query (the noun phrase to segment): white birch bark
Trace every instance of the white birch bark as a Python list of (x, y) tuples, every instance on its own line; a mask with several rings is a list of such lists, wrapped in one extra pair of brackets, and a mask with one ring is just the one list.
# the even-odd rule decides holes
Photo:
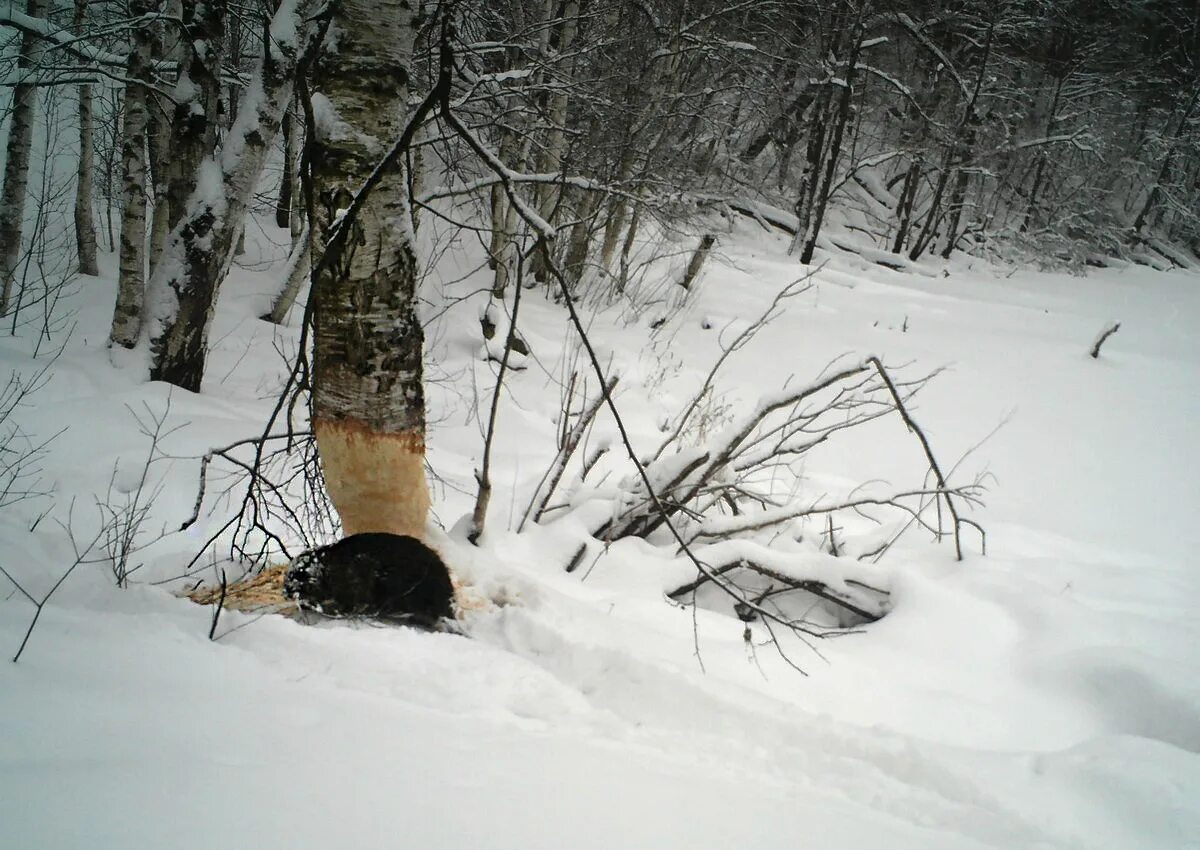
[[(35, 87), (27, 84), (17, 84), (12, 89), (12, 109), (3, 184), (3, 195), (0, 199), (0, 317), (7, 314), (22, 254), (22, 238), (24, 211), (27, 188), (35, 99)], [(33, 66), (34, 37), (27, 33), (23, 36), (17, 64), (19, 75)], [(42, 18), (45, 12), (45, 0), (29, 0), (27, 10), (29, 17)]]
[[(417, 261), (412, 234), (407, 181), (400, 165), (380, 182), (362, 205), (346, 248), (317, 280), (314, 293), (313, 426), (316, 433), (327, 489), (348, 534), (371, 531), (423, 536), (430, 499), (424, 471), (425, 423), (423, 385), (423, 331), (416, 312)], [(314, 71), (314, 106), (317, 116), (311, 159), (315, 191), (335, 209), (346, 205), (335, 199), (352, 197), (403, 130), (407, 120), (408, 76), (415, 34), (413, 5), (403, 0), (346, 0), (335, 7), (331, 32), (336, 33), (336, 50), (324, 49)], [(312, 222), (315, 245), (324, 244), (331, 220)]]
[(229, 268), (235, 240), (242, 230), (247, 208), (291, 98), (304, 25), (316, 0), (282, 0), (271, 22), (269, 52), (261, 58), (260, 71), (243, 93), (237, 114), (221, 149), (202, 161), (182, 215), (167, 241), (164, 257), (151, 282), (147, 332), (153, 358), (150, 377), (193, 391), (199, 391), (204, 371), (208, 336), (219, 287)]
[[(94, 155), (93, 151), (94, 119), (91, 86), (84, 84), (78, 87), (78, 111), (80, 152), (77, 167), (77, 178), (74, 213), (78, 267), (79, 273), (93, 276), (98, 274), (97, 245), (93, 208), (94, 192)], [(82, 33), (86, 22), (86, 0), (76, 0), (73, 22), (76, 33)]]
[[(147, 190), (147, 167), (146, 134), (148, 123), (148, 88), (136, 82), (149, 79), (152, 59), (151, 38), (148, 28), (137, 28), (134, 32), (126, 69), (127, 83), (124, 96), (122, 156), (123, 168), (123, 209), (120, 232), (118, 290), (110, 334), (111, 343), (127, 348), (136, 346), (141, 328), (145, 287), (145, 257)], [(130, 4), (130, 13), (135, 16), (147, 14), (153, 5), (147, 0), (134, 0)]]

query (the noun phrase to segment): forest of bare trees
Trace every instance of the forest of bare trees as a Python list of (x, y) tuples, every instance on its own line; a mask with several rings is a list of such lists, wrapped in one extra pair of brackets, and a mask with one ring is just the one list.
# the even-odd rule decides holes
[[(291, 245), (288, 269), (266, 321), (303, 316), (304, 343), (285, 392), (306, 402), (329, 493), (346, 530), (420, 535), (429, 506), (424, 465), (423, 335), (416, 308), (421, 263), (416, 234), (427, 215), (445, 218), (486, 245), (495, 299), (512, 298), (517, 281), (548, 286), (575, 316), (576, 300), (620, 299), (631, 279), (633, 247), (643, 240), (673, 238), (692, 255), (682, 282), (686, 289), (714, 245), (713, 222), (738, 217), (789, 234), (797, 264), (837, 249), (901, 271), (961, 254), (1070, 267), (1118, 262), (1195, 267), (1200, 249), (1200, 8), (1171, 0), (954, 0), (569, 0), (473, 2), (231, 0), (29, 0), (0, 11), (6, 155), (0, 218), (0, 311), (6, 332), (46, 319), (56, 288), (75, 274), (96, 275), (98, 247), (118, 258), (110, 346), (143, 352), (147, 378), (200, 392), (214, 308), (251, 216), (271, 222)], [(734, 444), (665, 481), (693, 500), (715, 479), (744, 447)], [(892, 400), (903, 413), (902, 395), (880, 363), (867, 360), (841, 376)], [(647, 533), (669, 515), (639, 465), (657, 520), (635, 510), (613, 519), (607, 533)], [(72, 269), (47, 266), (54, 241), (71, 240)], [(950, 490), (939, 475), (933, 497), (971, 498), (971, 490)]]
[[(452, 111), (515, 177), (529, 210), (562, 233), (554, 247), (570, 281), (620, 289), (630, 246), (648, 221), (693, 221), (709, 207), (791, 231), (799, 260), (808, 262), (816, 246), (850, 233), (881, 262), (897, 264), (965, 250), (1080, 264), (1118, 256), (1155, 264), (1189, 264), (1198, 245), (1200, 29), (1194, 4), (1175, 2), (800, 2), (553, 2), (378, 4), (148, 0), (60, 3), (11, 3), (3, 14), (6, 150), (0, 241), (5, 314), (19, 313), (30, 302), (30, 257), (70, 193), (79, 269), (93, 272), (96, 243), (119, 252), (121, 283), (111, 337), (118, 346), (151, 345), (153, 376), (195, 390), (201, 383), (206, 317), (235, 250), (247, 210), (276, 205), (279, 224), (319, 253), (338, 191), (351, 198), (385, 151), (359, 154), (358, 174), (333, 185), (321, 174), (333, 166), (321, 140), (325, 81), (366, 74), (356, 61), (327, 51), (330, 20), (340, 15), (352, 34), (360, 14), (382, 21), (398, 14), (399, 50), (351, 100), (395, 104), (390, 135), (398, 138), (405, 116), (434, 84), (443, 40), (452, 55)], [(422, 205), (449, 193), (477, 202), (495, 268), (495, 291), (505, 291), (524, 224), (483, 158), (432, 109), (402, 156), (415, 224)], [(77, 164), (72, 187), (29, 184), (35, 144)], [(311, 225), (299, 181), (311, 177), (317, 215)], [(534, 257), (532, 274), (544, 281), (545, 266)]]

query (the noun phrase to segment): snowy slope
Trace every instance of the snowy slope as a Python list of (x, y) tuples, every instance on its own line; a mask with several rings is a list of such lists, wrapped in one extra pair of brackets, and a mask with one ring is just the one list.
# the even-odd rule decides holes
[[(569, 521), (519, 535), (508, 531), (550, 459), (569, 335), (562, 309), (537, 291), (526, 292), (520, 328), (534, 351), (500, 414), (492, 510), (482, 550), (466, 545), (456, 524), (471, 509), (472, 473), (481, 455), (479, 404), (494, 383), (494, 365), (482, 359), (477, 318), (487, 300), (468, 245), (446, 255), (429, 283), (432, 445), (439, 548), (479, 594), (503, 603), (471, 613), (468, 638), (354, 624), (303, 626), (281, 618), (226, 613), (209, 643), (210, 612), (151, 582), (176, 576), (216, 518), (149, 548), (131, 589), (116, 591), (103, 563), (81, 566), (47, 607), (20, 664), (0, 666), (0, 846), (16, 848), (401, 847), (581, 847), (1200, 848), (1200, 628), (1190, 606), (1200, 593), (1200, 448), (1193, 436), (1200, 417), (1200, 277), (1132, 268), (1077, 278), (956, 263), (928, 277), (828, 256), (816, 279), (723, 373), (721, 401), (736, 410), (785, 383), (811, 379), (836, 355), (873, 353), (917, 371), (947, 368), (919, 397), (917, 415), (948, 466), (1001, 427), (963, 461), (964, 474), (989, 470), (988, 555), (956, 563), (951, 549), (910, 534), (883, 562), (896, 610), (861, 633), (790, 651), (808, 675), (797, 674), (767, 646), (746, 647), (740, 623), (720, 611), (680, 609), (664, 601), (661, 555), (627, 540), (575, 575), (562, 572), (577, 537)], [(103, 344), (114, 283), (88, 279), (75, 303), (78, 323), (47, 385), (21, 417), (28, 432), (47, 436), (65, 426), (42, 466), (56, 497), (0, 512), (0, 563), (38, 597), (72, 560), (61, 526), (73, 496), (76, 539), (85, 540), (111, 476), (128, 490), (146, 450), (126, 408), (164, 410), (167, 388), (140, 383), (136, 364), (112, 364)], [(640, 447), (657, 444), (660, 423), (700, 384), (721, 343), (801, 273), (780, 239), (745, 227), (726, 235), (693, 295), (650, 287), (636, 309), (613, 305), (593, 319), (593, 338), (623, 374), (618, 398)], [(163, 481), (148, 528), (174, 527), (192, 510), (197, 455), (257, 430), (297, 332), (256, 321), (273, 286), (268, 239), (230, 282), (219, 311), (204, 394), (170, 393), (168, 455), (153, 471)], [(836, 493), (872, 478), (907, 486), (924, 473), (921, 452), (894, 416), (809, 462), (809, 487)], [(16, 651), (33, 608), (0, 580), (0, 649)], [(0, 340), (0, 372), (31, 369), (29, 338)], [(1108, 319), (1123, 321), (1096, 361), (1086, 351)]]

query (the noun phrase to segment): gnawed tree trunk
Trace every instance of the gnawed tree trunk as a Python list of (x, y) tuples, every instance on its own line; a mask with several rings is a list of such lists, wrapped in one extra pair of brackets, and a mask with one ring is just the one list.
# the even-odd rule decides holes
[[(268, 52), (262, 57), (257, 81), (247, 88), (222, 149), (202, 161), (195, 182), (195, 190), (184, 204), (182, 217), (169, 238), (165, 257), (151, 283), (150, 345), (153, 357), (150, 377), (196, 392), (200, 387), (206, 359), (207, 340), (218, 290), (228, 270), (235, 241), (242, 230), (247, 207), (292, 94), (300, 49), (298, 41), (313, 0), (282, 0), (272, 22)], [(204, 46), (195, 46), (196, 53), (202, 53)]]
[[(36, 89), (34, 85), (21, 83), (13, 86), (11, 114), (3, 187), (3, 195), (0, 199), (0, 317), (7, 314), (22, 250), (22, 228), (27, 187)], [(23, 36), (17, 64), (18, 75), (32, 67), (32, 56), (35, 45), (35, 38), (28, 33)], [(45, 0), (28, 0), (27, 12), (31, 17), (42, 18), (45, 12)]]
[[(94, 121), (91, 86), (85, 84), (78, 86), (79, 153), (74, 213), (78, 267), (80, 273), (93, 276), (98, 274), (97, 244), (93, 209), (94, 187), (93, 179), (94, 169), (93, 142), (94, 130)], [(76, 0), (73, 21), (75, 32), (81, 34), (84, 30), (87, 4), (85, 0)]]
[[(134, 29), (133, 41), (127, 59), (126, 73), (127, 81), (124, 98), (122, 155), (123, 169), (123, 209), (120, 235), (118, 289), (110, 334), (111, 343), (128, 348), (134, 347), (138, 341), (142, 323), (145, 288), (145, 261), (147, 186), (147, 171), (148, 87), (152, 63), (152, 39), (150, 27), (142, 26)], [(151, 0), (132, 0), (128, 9), (133, 17), (146, 16), (154, 8)]]
[[(417, 315), (417, 261), (411, 233), (407, 182), (399, 166), (376, 186), (359, 211), (343, 251), (318, 277), (314, 293), (313, 422), (328, 492), (342, 520), (345, 533), (384, 532), (423, 537), (430, 499), (424, 471), (425, 413), (423, 386), (423, 331)], [(313, 91), (324, 104), (311, 139), (313, 188), (321, 198), (352, 197), (403, 130), (414, 37), (414, 8), (403, 0), (347, 0), (334, 7), (331, 31), (337, 34), (337, 51), (323, 51), (314, 68)], [(331, 220), (312, 222), (315, 244), (324, 245)]]

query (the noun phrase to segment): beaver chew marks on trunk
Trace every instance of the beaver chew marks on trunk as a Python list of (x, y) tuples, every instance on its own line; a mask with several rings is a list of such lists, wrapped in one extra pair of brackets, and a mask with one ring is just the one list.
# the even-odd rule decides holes
[(435, 551), (413, 537), (386, 533), (363, 533), (349, 536), (333, 544), (303, 553), (292, 562), (284, 581), (285, 594), (305, 607), (332, 616), (359, 616), (395, 619), (433, 627), (441, 618), (453, 618), (453, 588), (448, 569)]

